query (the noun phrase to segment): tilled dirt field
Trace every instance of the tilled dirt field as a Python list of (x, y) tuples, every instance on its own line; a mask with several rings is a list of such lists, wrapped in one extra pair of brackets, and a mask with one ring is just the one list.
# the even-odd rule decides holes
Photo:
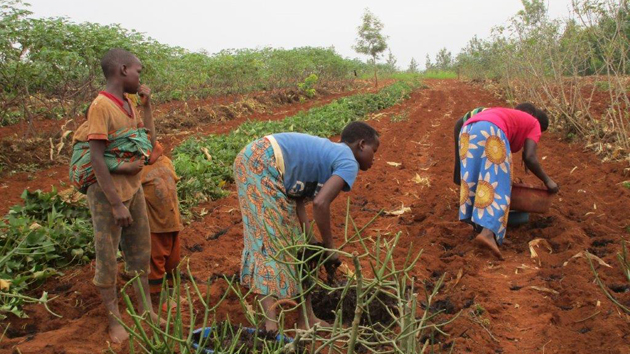
[[(333, 205), (333, 227), (339, 236), (343, 230), (347, 196), (351, 201), (350, 212), (359, 225), (367, 222), (381, 209), (392, 210), (408, 205), (412, 210), (400, 216), (381, 216), (366, 232), (367, 237), (379, 233), (386, 237), (402, 231), (398, 252), (402, 258), (410, 248), (424, 253), (414, 272), (419, 281), (434, 281), (446, 272), (446, 284), (439, 297), (447, 310), (446, 319), (461, 310), (461, 317), (445, 329), (451, 335), (440, 340), (455, 344), (454, 353), (630, 353), (630, 317), (620, 313), (599, 288), (586, 260), (571, 257), (587, 249), (613, 267), (595, 265), (604, 283), (618, 291), (613, 293), (625, 306), (630, 306), (630, 291), (623, 287), (624, 278), (615, 258), (620, 249), (621, 239), (630, 239), (630, 191), (620, 184), (629, 177), (623, 175), (625, 165), (612, 163), (603, 164), (579, 144), (568, 144), (553, 134), (545, 134), (539, 147), (539, 157), (549, 175), (560, 184), (561, 190), (547, 215), (532, 215), (529, 225), (509, 229), (502, 249), (505, 261), (497, 261), (490, 253), (475, 247), (471, 240), (474, 235), (470, 227), (457, 221), (459, 188), (452, 183), (453, 148), (452, 133), (454, 121), (473, 107), (505, 105), (484, 89), (453, 80), (427, 82), (430, 88), (414, 92), (410, 99), (377, 115), (371, 122), (381, 134), (381, 145), (373, 169), (360, 173), (352, 193), (342, 195)], [(94, 268), (89, 265), (68, 271), (64, 277), (49, 282), (42, 288), (59, 297), (50, 304), (52, 309), (64, 317), (57, 319), (38, 306), (27, 306), (28, 319), (10, 319), (11, 327), (0, 347), (0, 352), (43, 353), (98, 353), (107, 347), (105, 314), (91, 280)], [(237, 199), (233, 193), (226, 198), (202, 205), (210, 213), (186, 227), (182, 234), (184, 255), (190, 257), (190, 267), (195, 277), (204, 280), (214, 275), (238, 274), (242, 248), (242, 228)], [(240, 305), (230, 297), (219, 312), (236, 322), (245, 320)], [(547, 239), (552, 249), (536, 248), (540, 258), (531, 259), (528, 243), (537, 238)], [(515, 173), (526, 182), (537, 184), (536, 177), (523, 174), (519, 157), (515, 157)], [(225, 283), (219, 279), (208, 289), (216, 299), (225, 291)], [(482, 312), (486, 329), (471, 319), (470, 311)], [(430, 186), (412, 181), (416, 175), (428, 178)], [(402, 163), (397, 168), (385, 162)], [(114, 348), (124, 353), (127, 348)]]

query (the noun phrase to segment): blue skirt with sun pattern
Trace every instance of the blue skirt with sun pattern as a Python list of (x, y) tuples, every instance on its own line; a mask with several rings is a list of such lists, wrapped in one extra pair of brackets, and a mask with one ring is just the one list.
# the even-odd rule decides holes
[(512, 157), (510, 151), (510, 144), (504, 132), (494, 124), (486, 121), (480, 121), (464, 126), (461, 131), (459, 138), (460, 146), (459, 146), (461, 173), (459, 220), (475, 224), (491, 230), (495, 235), (497, 243), (501, 245), (505, 236), (510, 206)]

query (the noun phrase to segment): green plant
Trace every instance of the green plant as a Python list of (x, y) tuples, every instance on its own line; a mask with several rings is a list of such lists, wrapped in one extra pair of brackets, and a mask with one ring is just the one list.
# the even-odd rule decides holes
[(391, 121), (395, 123), (400, 122), (407, 121), (409, 118), (409, 113), (408, 111), (404, 111), (391, 117)]
[(624, 181), (623, 183), (622, 181), (622, 186), (628, 189), (630, 189), (630, 181)]
[[(294, 270), (298, 284), (312, 284), (310, 288), (303, 288), (292, 310), (305, 311), (304, 293), (316, 286), (322, 287), (329, 291), (339, 291), (345, 297), (352, 293), (356, 300), (348, 311), (343, 311), (344, 301), (340, 301), (338, 307), (329, 309), (336, 314), (334, 323), (329, 327), (315, 326), (308, 330), (294, 330), (290, 334), (294, 342), (286, 343), (280, 350), (276, 347), (262, 349), (261, 354), (290, 353), (345, 353), (352, 354), (358, 351), (402, 354), (440, 351), (440, 343), (435, 343), (435, 333), (447, 337), (444, 327), (456, 320), (460, 314), (447, 318), (441, 317), (443, 313), (430, 310), (432, 303), (442, 288), (444, 276), (439, 279), (431, 291), (425, 290), (424, 296), (418, 294), (416, 280), (411, 274), (422, 254), (409, 247), (403, 260), (395, 257), (401, 232), (392, 238), (379, 236), (374, 240), (362, 235), (377, 216), (360, 228), (349, 214), (350, 201), (348, 199), (344, 240), (337, 253), (352, 260), (353, 271), (344, 283), (331, 285), (323, 283), (317, 276), (317, 271), (326, 261), (327, 250), (321, 247), (300, 242), (304, 235), (284, 235), (286, 242), (279, 246), (277, 254), (272, 256)], [(146, 354), (200, 353), (199, 349), (195, 350), (191, 343), (193, 339), (200, 340), (203, 347), (208, 339), (214, 341), (215, 348), (222, 353), (238, 353), (241, 349), (233, 336), (226, 336), (225, 326), (217, 320), (217, 314), (223, 302), (228, 296), (238, 298), (250, 327), (258, 328), (264, 316), (262, 309), (249, 303), (251, 292), (243, 293), (241, 288), (232, 278), (223, 277), (228, 289), (216, 303), (210, 304), (210, 291), (203, 293), (192, 276), (187, 265), (187, 271), (191, 279), (190, 284), (182, 284), (179, 275), (175, 277), (173, 290), (169, 289), (166, 281), (160, 299), (160, 310), (170, 291), (175, 301), (175, 309), (169, 313), (158, 312), (158, 316), (166, 321), (165, 325), (157, 325), (145, 314), (138, 314), (123, 287), (123, 298), (133, 322), (130, 326), (121, 321), (130, 335), (129, 352), (134, 354), (138, 351)], [(391, 321), (364, 324), (361, 319), (370, 306), (382, 300), (381, 294), (390, 298), (395, 307), (388, 310)], [(214, 338), (200, 339), (193, 335), (194, 328), (211, 327), (218, 332)], [(282, 337), (290, 333), (284, 329), (286, 310), (281, 310), (279, 318), (279, 333)], [(313, 255), (307, 259), (298, 258), (299, 250), (310, 248)], [(301, 272), (314, 259), (317, 265), (308, 272)], [(351, 319), (344, 319), (342, 313), (352, 313)], [(419, 305), (420, 299), (424, 299), (424, 312)], [(182, 294), (186, 301), (185, 305), (181, 300)], [(343, 327), (347, 320), (352, 324)], [(350, 254), (345, 248), (353, 248)], [(209, 280), (206, 289), (210, 287)]]
[(317, 75), (313, 74), (310, 74), (304, 81), (304, 82), (298, 84), (298, 87), (300, 90), (306, 97), (311, 98), (315, 96), (316, 92), (315, 86), (317, 83), (318, 79)]
[(75, 264), (87, 262), (93, 257), (94, 251), (92, 242), (93, 236), (89, 214), (84, 205), (65, 201), (54, 189), (53, 191), (46, 193), (39, 191), (33, 192), (25, 191), (22, 196), (25, 204), (12, 207), (0, 227), (0, 276), (0, 280), (4, 285), (0, 294), (0, 318), (4, 318), (6, 313), (12, 313), (17, 316), (25, 317), (22, 307), (25, 302), (37, 302), (46, 304), (48, 299), (45, 292), (39, 300), (25, 295), (26, 291), (51, 276), (60, 274), (59, 269)]
[(486, 312), (485, 308), (480, 304), (478, 303), (476, 303), (473, 308), (473, 313), (474, 311), (475, 315), (480, 316), (484, 315)]
[(610, 90), (610, 86), (609, 82), (603, 81), (596, 81), (594, 85), (597, 90), (600, 91), (606, 92)]

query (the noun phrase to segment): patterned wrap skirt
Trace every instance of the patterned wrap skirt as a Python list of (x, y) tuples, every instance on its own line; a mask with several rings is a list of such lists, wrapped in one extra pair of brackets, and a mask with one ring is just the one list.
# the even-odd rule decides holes
[(299, 294), (300, 289), (295, 270), (287, 262), (295, 261), (296, 251), (284, 251), (286, 246), (301, 244), (305, 244), (297, 215), (296, 202), (287, 196), (281, 174), (277, 166), (272, 145), (267, 138), (262, 138), (249, 144), (237, 156), (234, 163), (234, 172), (244, 230), (244, 246), (242, 258), (240, 281), (242, 285), (261, 295), (271, 295), (281, 299), (294, 297)]
[(475, 224), (491, 230), (495, 235), (497, 243), (501, 245), (505, 236), (510, 207), (512, 164), (512, 156), (510, 152), (510, 145), (505, 133), (494, 124), (486, 121), (479, 121), (463, 127), (460, 133), (459, 140), (460, 144), (459, 149), (460, 156), (461, 176), (459, 219), (466, 222)]

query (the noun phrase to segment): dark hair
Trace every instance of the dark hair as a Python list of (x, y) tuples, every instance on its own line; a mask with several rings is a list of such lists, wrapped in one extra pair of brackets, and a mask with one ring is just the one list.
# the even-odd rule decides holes
[(120, 65), (130, 65), (133, 61), (138, 60), (136, 56), (128, 51), (123, 49), (117, 48), (113, 48), (106, 53), (101, 60), (101, 66), (104, 76), (108, 78), (118, 69)]
[(379, 134), (376, 130), (366, 123), (362, 122), (355, 121), (350, 123), (346, 126), (342, 132), (341, 137), (342, 142), (350, 144), (362, 139), (366, 141), (366, 143), (371, 144), (375, 143), (379, 136)]
[(517, 105), (514, 109), (522, 111), (528, 113), (534, 117), (538, 120), (541, 127), (541, 131), (547, 131), (549, 124), (549, 119), (547, 115), (543, 110), (539, 109), (529, 102), (524, 102), (526, 103), (521, 103)]

